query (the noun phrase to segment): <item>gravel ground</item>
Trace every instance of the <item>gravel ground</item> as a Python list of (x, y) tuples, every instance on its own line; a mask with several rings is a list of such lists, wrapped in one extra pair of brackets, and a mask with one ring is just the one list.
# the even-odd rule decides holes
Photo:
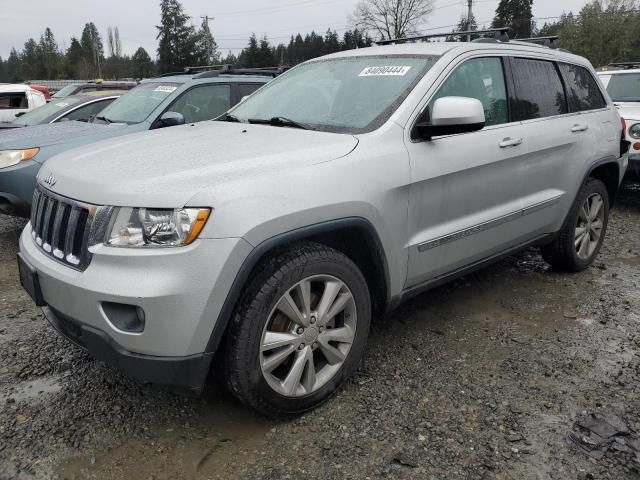
[(386, 318), (375, 321), (362, 368), (334, 399), (315, 411), (287, 423), (263, 420), (240, 406), (214, 385), (202, 398), (189, 398), (162, 388), (139, 385), (58, 338), (19, 286), (15, 258), (19, 232), (24, 222), (0, 216), (0, 478), (119, 479), (298, 478), (497, 479), (640, 479), (640, 186), (627, 187), (613, 216), (604, 249), (596, 264), (583, 274), (569, 275), (551, 271), (533, 249), (414, 299)]

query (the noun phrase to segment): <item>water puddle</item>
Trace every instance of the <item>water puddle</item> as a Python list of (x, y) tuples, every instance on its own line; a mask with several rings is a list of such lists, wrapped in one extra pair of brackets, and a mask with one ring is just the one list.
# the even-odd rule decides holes
[(62, 388), (62, 383), (63, 377), (58, 376), (54, 377), (47, 377), (39, 378), (26, 382), (21, 383), (15, 386), (6, 396), (6, 398), (10, 398), (17, 402), (37, 400), (42, 396), (59, 392)]

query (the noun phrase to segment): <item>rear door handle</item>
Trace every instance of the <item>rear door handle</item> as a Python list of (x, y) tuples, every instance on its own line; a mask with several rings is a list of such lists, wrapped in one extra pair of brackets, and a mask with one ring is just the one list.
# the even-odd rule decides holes
[(587, 124), (576, 124), (571, 128), (572, 133), (577, 133), (587, 131), (589, 127)]
[(509, 138), (505, 138), (499, 145), (500, 149), (501, 148), (515, 147), (521, 145), (523, 142), (522, 138), (514, 139)]

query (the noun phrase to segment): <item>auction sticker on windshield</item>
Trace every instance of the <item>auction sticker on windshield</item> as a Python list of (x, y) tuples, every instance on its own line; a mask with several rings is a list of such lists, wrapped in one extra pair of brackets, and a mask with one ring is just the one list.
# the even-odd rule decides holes
[(161, 92), (170, 93), (174, 92), (177, 88), (178, 87), (167, 85), (160, 85), (153, 90), (156, 92)]
[(365, 67), (359, 75), (360, 77), (377, 76), (405, 76), (412, 66), (375, 66), (373, 67)]

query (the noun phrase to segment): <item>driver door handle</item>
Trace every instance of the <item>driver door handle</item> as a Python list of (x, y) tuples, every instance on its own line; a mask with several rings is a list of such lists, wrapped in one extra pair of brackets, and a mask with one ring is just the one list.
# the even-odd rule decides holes
[(576, 124), (571, 128), (572, 133), (577, 133), (587, 131), (589, 127), (588, 124)]
[(499, 145), (500, 149), (501, 148), (515, 147), (521, 145), (523, 142), (522, 138), (514, 139), (508, 137), (503, 140)]

